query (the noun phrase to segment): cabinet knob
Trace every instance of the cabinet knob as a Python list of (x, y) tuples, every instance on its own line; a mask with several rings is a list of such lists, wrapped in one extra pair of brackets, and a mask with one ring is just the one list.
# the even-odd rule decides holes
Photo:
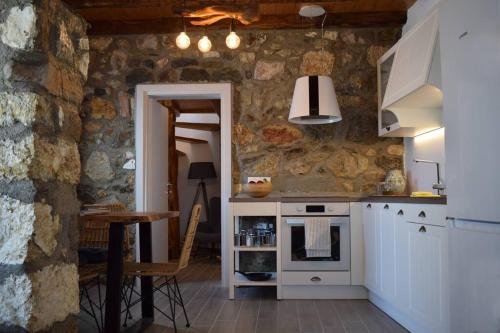
[(426, 216), (425, 212), (423, 211), (421, 211), (418, 216), (422, 218), (425, 218)]
[(384, 209), (389, 209), (389, 205), (387, 204), (385, 204), (384, 207)]
[(365, 207), (370, 208), (372, 207), (371, 204), (366, 204), (368, 205)]
[(397, 214), (397, 215), (401, 215), (400, 216), (404, 215), (404, 213), (402, 209), (400, 209)]
[(419, 232), (425, 233), (426, 231), (426, 230), (425, 226), (421, 226), (419, 229)]
[(321, 278), (317, 276), (315, 276), (311, 278), (310, 281), (315, 282), (320, 282), (321, 280)]

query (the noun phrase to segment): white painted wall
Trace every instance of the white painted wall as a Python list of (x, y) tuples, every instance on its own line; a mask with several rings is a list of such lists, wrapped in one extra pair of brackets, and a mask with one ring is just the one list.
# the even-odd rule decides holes
[[(432, 191), (432, 185), (436, 180), (436, 175), (435, 166), (428, 164), (415, 164), (412, 159), (424, 159), (438, 161), (441, 165), (441, 178), (446, 185), (445, 176), (445, 151), (444, 128), (436, 131), (425, 134), (415, 138), (404, 138), (405, 152), (405, 168), (408, 180), (408, 191)], [(441, 0), (419, 0), (409, 9), (407, 22), (403, 27), (403, 34), (409, 30), (432, 10)]]
[[(176, 128), (176, 135), (180, 136), (206, 140), (209, 144), (193, 144), (182, 142), (177, 142), (177, 149), (187, 154), (179, 158), (178, 186), (179, 190), (180, 220), (180, 227), (181, 235), (183, 235), (188, 222), (189, 216), (196, 190), (198, 182), (197, 180), (188, 180), (189, 165), (193, 162), (213, 162), (218, 177), (215, 179), (208, 179), (205, 181), (207, 186), (208, 200), (214, 196), (220, 196), (220, 165), (221, 161), (220, 140), (220, 132), (214, 132), (194, 130), (190, 129)], [(211, 123), (219, 123), (219, 117), (214, 114), (181, 114), (176, 120), (180, 122)], [(201, 217), (201, 221), (206, 221), (205, 211), (203, 208)], [(200, 196), (200, 203), (204, 199)]]
[(445, 183), (445, 170), (444, 166), (445, 160), (445, 156), (444, 137), (445, 129), (443, 128), (412, 138), (405, 138), (405, 161), (408, 185), (408, 191), (428, 191), (436, 193), (438, 192), (432, 189), (432, 184), (437, 182), (436, 168), (434, 164), (421, 163), (415, 164), (412, 159), (424, 159), (438, 161), (440, 164), (441, 179)]

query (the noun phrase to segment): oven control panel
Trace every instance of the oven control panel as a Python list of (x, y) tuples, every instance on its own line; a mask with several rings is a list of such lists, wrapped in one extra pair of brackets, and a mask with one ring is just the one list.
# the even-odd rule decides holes
[(350, 216), (349, 203), (333, 203), (281, 203), (281, 216), (307, 216), (309, 215), (314, 216)]

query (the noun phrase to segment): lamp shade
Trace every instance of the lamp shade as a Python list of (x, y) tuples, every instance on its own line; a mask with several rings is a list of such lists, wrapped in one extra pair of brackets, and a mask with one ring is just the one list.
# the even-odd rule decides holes
[(336, 96), (332, 79), (327, 76), (305, 76), (297, 79), (295, 86), (289, 117), (290, 122), (298, 124), (325, 124), (337, 122), (342, 119)]
[(204, 179), (215, 178), (217, 177), (214, 165), (212, 162), (194, 162), (190, 164), (190, 166), (188, 175), (188, 179)]

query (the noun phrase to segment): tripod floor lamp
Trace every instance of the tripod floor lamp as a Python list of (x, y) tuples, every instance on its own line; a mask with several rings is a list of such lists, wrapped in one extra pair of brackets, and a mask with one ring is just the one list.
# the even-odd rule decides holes
[(207, 193), (206, 189), (206, 185), (204, 181), (206, 179), (216, 178), (217, 177), (214, 165), (212, 162), (194, 162), (190, 164), (188, 179), (199, 179), (199, 184), (198, 182), (196, 193), (194, 198), (192, 208), (198, 201), (201, 192), (203, 195), (204, 204), (207, 220), (209, 217), (209, 209)]

